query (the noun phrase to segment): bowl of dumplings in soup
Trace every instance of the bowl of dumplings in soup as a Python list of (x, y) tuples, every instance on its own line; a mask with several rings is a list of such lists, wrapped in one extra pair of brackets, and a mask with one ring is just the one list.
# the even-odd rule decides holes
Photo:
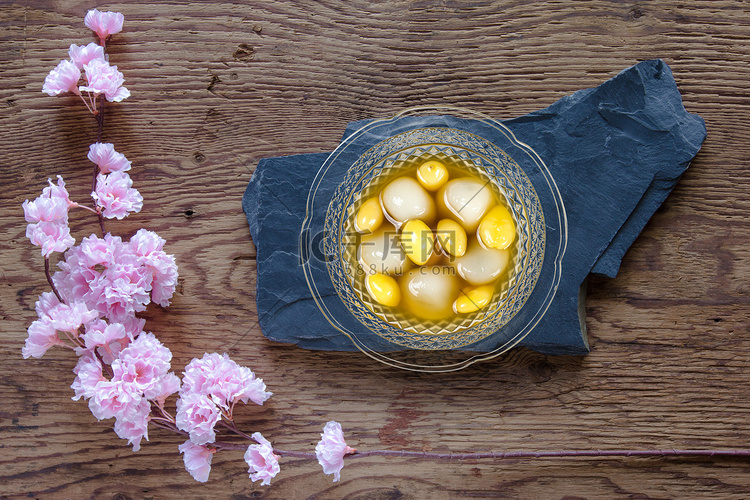
[[(308, 214), (302, 229), (309, 232), (320, 226), (325, 270), (306, 263), (305, 271), (312, 293), (325, 317), (364, 351), (374, 351), (384, 346), (431, 351), (470, 348), (479, 342), (496, 339), (483, 349), (495, 354), (526, 335), (546, 310), (559, 280), (559, 264), (564, 248), (564, 212), (555, 187), (552, 196), (539, 196), (536, 184), (541, 178), (545, 191), (550, 186), (543, 163), (499, 124), (470, 121), (444, 116), (404, 120), (399, 117), (374, 122), (351, 134), (327, 160), (313, 183), (308, 201)], [(340, 301), (324, 300), (317, 284), (330, 283)]]

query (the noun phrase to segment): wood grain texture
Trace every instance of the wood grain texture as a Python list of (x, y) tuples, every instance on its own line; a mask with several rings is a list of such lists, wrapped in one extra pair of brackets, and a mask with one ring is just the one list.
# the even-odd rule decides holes
[[(126, 14), (126, 28), (110, 45), (111, 61), (124, 72), (132, 98), (107, 107), (105, 137), (133, 162), (132, 178), (145, 199), (144, 211), (108, 228), (127, 237), (143, 226), (165, 237), (180, 266), (179, 289), (170, 308), (147, 310), (148, 328), (173, 350), (175, 371), (203, 352), (226, 352), (261, 375), (275, 395), (263, 406), (238, 410), (240, 428), (260, 432), (282, 449), (312, 450), (326, 421), (340, 421), (353, 447), (434, 451), (750, 447), (750, 182), (748, 175), (750, 152), (750, 3), (738, 1), (591, 1), (581, 2), (375, 1), (161, 1), (99, 5)], [(332, 150), (348, 121), (383, 116), (412, 105), (453, 104), (507, 119), (543, 107), (579, 89), (594, 86), (640, 60), (661, 57), (671, 66), (688, 110), (706, 119), (709, 138), (678, 186), (629, 251), (616, 280), (591, 279), (586, 319), (593, 352), (585, 357), (547, 357), (522, 349), (454, 374), (411, 374), (381, 366), (358, 354), (310, 352), (266, 341), (258, 328), (255, 301), (255, 251), (239, 204), (242, 194), (260, 157)], [(750, 463), (742, 459), (564, 459), (446, 462), (371, 457), (347, 461), (340, 483), (333, 484), (314, 461), (287, 459), (270, 489), (249, 481), (241, 452), (219, 452), (206, 486), (191, 480), (176, 450), (181, 438), (155, 429), (137, 454), (114, 435), (109, 421), (96, 422), (84, 403), (71, 401), (74, 357), (59, 349), (38, 360), (23, 360), (20, 354), (37, 296), (47, 290), (40, 253), (25, 240), (22, 200), (35, 197), (49, 176), (63, 174), (74, 198), (85, 199), (90, 179), (86, 150), (96, 136), (95, 124), (73, 97), (50, 98), (40, 92), (45, 75), (66, 54), (68, 44), (94, 40), (81, 21), (91, 1), (0, 1), (0, 364), (0, 498), (221, 498), (316, 499), (589, 498), (747, 498), (750, 494)], [(85, 213), (73, 212), (70, 222), (78, 239), (97, 230)]]

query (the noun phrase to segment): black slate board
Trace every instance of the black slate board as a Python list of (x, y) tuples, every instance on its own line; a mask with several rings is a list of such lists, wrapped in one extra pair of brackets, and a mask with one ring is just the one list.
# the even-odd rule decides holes
[[(582, 90), (565, 97), (549, 107), (503, 123), (523, 142), (532, 147), (547, 165), (559, 187), (568, 217), (568, 245), (563, 262), (563, 274), (560, 286), (547, 314), (520, 345), (548, 354), (585, 354), (589, 351), (585, 329), (585, 281), (590, 272), (615, 277), (623, 256), (653, 214), (665, 199), (700, 147), (706, 135), (705, 122), (698, 116), (687, 113), (669, 68), (662, 60), (640, 62), (596, 88)], [(299, 235), (310, 184), (329, 153), (319, 153), (264, 159), (260, 161), (243, 197), (243, 206), (257, 250), (257, 302), (261, 330), (271, 340), (296, 344), (306, 349), (356, 351), (352, 341), (329, 325), (313, 301), (300, 264)], [(471, 350), (487, 351), (496, 349), (491, 337), (471, 346)], [(344, 137), (368, 122), (362, 121), (349, 124)], [(394, 346), (380, 342), (380, 351), (394, 350)], [(338, 300), (332, 290), (326, 300)]]

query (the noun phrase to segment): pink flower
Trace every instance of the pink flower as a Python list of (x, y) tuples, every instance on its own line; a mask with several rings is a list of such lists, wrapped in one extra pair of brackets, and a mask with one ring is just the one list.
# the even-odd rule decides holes
[(81, 72), (74, 62), (67, 60), (63, 60), (48, 74), (43, 85), (42, 91), (51, 96), (55, 96), (61, 93), (69, 91), (79, 95), (78, 82), (81, 76)]
[(179, 452), (184, 454), (184, 463), (186, 469), (196, 481), (203, 482), (207, 482), (211, 468), (211, 463), (213, 455), (216, 451), (203, 446), (197, 445), (188, 440), (178, 447)]
[(88, 301), (110, 320), (116, 322), (122, 322), (135, 314), (133, 313), (144, 311), (150, 300), (149, 292), (150, 288), (149, 276), (144, 268), (128, 263), (116, 263), (107, 269), (90, 284), (90, 289), (86, 296)]
[(343, 457), (348, 454), (356, 453), (355, 449), (349, 447), (345, 442), (340, 424), (334, 421), (329, 421), (324, 428), (324, 431), (321, 435), (321, 440), (317, 445), (315, 449), (317, 459), (323, 468), (325, 474), (334, 474), (334, 482), (340, 481), (340, 472), (344, 465)]
[(151, 278), (151, 300), (163, 307), (168, 307), (176, 289), (178, 274), (176, 262), (174, 256), (165, 253), (160, 251), (143, 258), (141, 263), (150, 274)]
[(98, 265), (108, 267), (114, 264), (116, 257), (122, 246), (122, 239), (118, 236), (113, 236), (109, 232), (102, 239), (93, 234), (91, 236), (83, 238), (80, 245), (80, 251), (84, 259), (83, 263), (86, 267), (93, 268)]
[[(108, 324), (102, 320), (98, 320), (87, 325), (86, 332), (80, 337), (84, 341), (86, 350), (91, 351), (96, 350), (106, 364), (112, 364), (117, 358), (122, 350), (129, 341), (124, 325), (117, 323)], [(76, 352), (81, 354), (80, 349)]]
[(203, 395), (209, 395), (216, 385), (216, 378), (226, 355), (222, 356), (216, 353), (205, 353), (202, 359), (193, 358), (185, 368), (183, 376), (183, 392), (191, 392)]
[(67, 222), (68, 218), (68, 208), (75, 206), (77, 205), (70, 200), (63, 178), (58, 175), (57, 185), (53, 184), (51, 179), (48, 179), (48, 186), (42, 189), (42, 194), (32, 202), (26, 201), (22, 204), (27, 222), (31, 222), (48, 221)]
[(26, 232), (26, 237), (35, 245), (41, 247), (41, 253), (43, 257), (48, 257), (55, 252), (63, 252), (75, 244), (75, 240), (70, 234), (69, 226), (53, 222), (47, 222), (43, 221), (35, 224), (28, 224)]
[(27, 331), (28, 335), (25, 345), (22, 349), (22, 354), (25, 360), (30, 357), (41, 358), (49, 348), (55, 345), (65, 345), (59, 338), (55, 329), (49, 320), (37, 320), (32, 322)]
[(138, 257), (141, 264), (145, 266), (151, 274), (151, 297), (152, 301), (164, 307), (169, 306), (169, 299), (173, 296), (176, 286), (178, 276), (177, 267), (174, 256), (167, 254), (161, 250), (166, 241), (153, 232), (141, 228), (131, 239), (128, 244), (131, 251)]
[(176, 262), (174, 256), (162, 252), (162, 254), (148, 260), (145, 264), (152, 274), (152, 284), (151, 297), (153, 302), (163, 307), (168, 307), (176, 289), (178, 274)]
[(88, 11), (84, 19), (85, 26), (94, 31), (100, 39), (103, 46), (108, 37), (121, 31), (123, 26), (124, 18), (123, 14), (116, 12), (100, 12), (96, 8)]
[(51, 179), (48, 179), (48, 185), (42, 191), (42, 197), (58, 198), (63, 199), (67, 201), (69, 205), (75, 205), (75, 203), (71, 202), (69, 198), (69, 195), (66, 189), (66, 185), (61, 175), (57, 175), (57, 185), (54, 184)]
[(48, 317), (50, 316), (50, 310), (56, 306), (61, 304), (56, 295), (52, 292), (43, 292), (39, 299), (35, 304), (35, 309), (39, 318)]
[(84, 66), (87, 85), (78, 86), (78, 91), (82, 91), (92, 92), (96, 96), (104, 94), (106, 99), (111, 102), (119, 102), (130, 96), (130, 92), (127, 88), (122, 86), (124, 82), (124, 78), (122, 73), (118, 71), (117, 66), (111, 66), (107, 61), (99, 59), (94, 59)]
[(73, 371), (77, 375), (71, 387), (75, 391), (75, 396), (71, 398), (77, 401), (82, 397), (87, 400), (94, 395), (97, 384), (107, 380), (103, 377), (102, 370), (102, 366), (99, 360), (93, 355), (86, 353), (80, 357), (76, 366)]
[(48, 178), (49, 186), (44, 188), (41, 195), (32, 202), (26, 200), (23, 204), (25, 219), (32, 224), (27, 225), (26, 235), (34, 245), (42, 247), (42, 255), (47, 258), (54, 252), (63, 252), (75, 243), (67, 226), (68, 216), (68, 208), (76, 204), (70, 201), (62, 176), (58, 176), (58, 183), (56, 187)]
[(81, 300), (95, 308), (96, 301), (92, 301), (89, 296), (90, 290), (90, 284), (96, 281), (100, 276), (100, 272), (86, 265), (87, 261), (86, 256), (84, 256), (79, 245), (68, 250), (65, 254), (65, 260), (58, 262), (58, 267), (61, 269), (53, 275), (53, 281), (59, 292), (62, 296), (68, 300)]
[(131, 169), (131, 163), (124, 155), (115, 151), (113, 144), (109, 143), (97, 143), (91, 144), (87, 158), (98, 166), (102, 174), (107, 174), (114, 171), (126, 171)]
[(79, 46), (75, 44), (71, 44), (69, 50), (69, 55), (70, 59), (80, 71), (85, 65), (94, 60), (99, 59), (103, 61), (105, 60), (104, 48), (103, 47), (92, 42), (85, 46)]
[(204, 395), (210, 395), (218, 397), (223, 405), (228, 406), (239, 401), (246, 403), (249, 399), (261, 406), (273, 393), (265, 391), (266, 387), (262, 379), (256, 378), (253, 372), (247, 368), (239, 366), (225, 354), (223, 356), (216, 353), (205, 353), (202, 359), (194, 359), (186, 366), (183, 378), (183, 392), (193, 392)]
[(176, 423), (178, 428), (189, 433), (190, 439), (195, 444), (201, 445), (215, 441), (215, 433), (214, 428), (216, 424), (221, 418), (221, 414), (220, 410), (214, 402), (207, 396), (194, 393), (185, 393), (184, 386), (180, 397), (177, 401), (177, 408)]
[(147, 400), (143, 399), (139, 404), (129, 407), (126, 413), (118, 415), (113, 428), (120, 439), (127, 439), (129, 443), (133, 446), (133, 452), (139, 451), (141, 438), (145, 438), (148, 442), (148, 423), (151, 406)]
[(148, 397), (156, 401), (159, 406), (163, 406), (167, 398), (173, 394), (177, 393), (180, 390), (181, 382), (178, 376), (171, 372), (164, 375), (159, 379), (158, 383), (151, 391)]
[(74, 337), (78, 337), (78, 331), (80, 327), (95, 320), (99, 317), (99, 313), (93, 310), (89, 310), (85, 303), (76, 301), (69, 305), (65, 304), (60, 304), (49, 310), (49, 319), (53, 327), (57, 330), (71, 333)]
[(141, 228), (133, 236), (128, 243), (128, 245), (133, 253), (139, 257), (149, 257), (163, 250), (162, 249), (167, 240), (160, 237), (157, 233)]
[(246, 404), (248, 399), (261, 406), (265, 401), (271, 397), (272, 393), (265, 390), (266, 386), (262, 379), (256, 378), (252, 371), (245, 367), (238, 367), (238, 371), (235, 371), (233, 379), (228, 379), (227, 401), (235, 402), (240, 401)]
[(27, 199), (22, 205), (24, 211), (24, 215), (27, 222), (34, 223), (42, 221), (49, 222), (55, 222), (61, 224), (67, 223), (69, 205), (65, 200), (58, 198), (39, 197), (30, 203)]
[(105, 346), (118, 340), (127, 338), (124, 326), (119, 323), (114, 323), (108, 324), (103, 320), (97, 320), (87, 326), (85, 334), (81, 336), (84, 341), (87, 348), (91, 350), (97, 347)]
[(127, 173), (119, 171), (114, 171), (107, 175), (98, 174), (96, 188), (92, 195), (98, 206), (103, 207), (103, 215), (108, 218), (114, 218), (121, 219), (129, 215), (129, 212), (139, 212), (143, 206), (142, 202), (143, 198), (137, 190), (132, 188), (132, 181), (130, 177)]
[(262, 480), (262, 485), (270, 485), (270, 481), (279, 473), (280, 469), (278, 461), (279, 457), (273, 453), (273, 449), (270, 442), (265, 439), (258, 431), (251, 436), (258, 444), (249, 446), (244, 456), (244, 458), (249, 467), (249, 478), (254, 482), (258, 480)]
[[(161, 388), (159, 384), (161, 378), (169, 372), (172, 355), (170, 350), (157, 340), (151, 332), (143, 333), (128, 346), (120, 352), (119, 358), (112, 363), (113, 374), (113, 380), (122, 380), (129, 384), (149, 399), (155, 398)], [(122, 328), (122, 335), (125, 335), (124, 328)]]
[(96, 384), (92, 396), (89, 400), (89, 407), (93, 415), (99, 420), (115, 417), (125, 416), (134, 412), (139, 405), (141, 405), (143, 398), (136, 388), (122, 380), (110, 381), (105, 380)]
[(118, 321), (123, 325), (130, 340), (133, 340), (142, 333), (145, 325), (146, 320), (144, 319), (135, 317), (135, 315), (126, 315)]

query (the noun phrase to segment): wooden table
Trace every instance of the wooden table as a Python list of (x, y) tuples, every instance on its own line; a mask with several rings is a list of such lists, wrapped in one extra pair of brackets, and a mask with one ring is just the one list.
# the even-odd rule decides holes
[[(326, 421), (339, 420), (351, 445), (360, 449), (429, 450), (438, 452), (646, 448), (750, 448), (749, 221), (750, 5), (745, 2), (478, 2), (439, 1), (211, 2), (123, 2), (99, 7), (125, 13), (125, 30), (110, 43), (111, 62), (124, 71), (131, 98), (107, 106), (104, 137), (133, 162), (132, 178), (145, 199), (144, 211), (108, 227), (126, 237), (142, 226), (164, 236), (180, 267), (178, 290), (169, 309), (148, 308), (146, 325), (172, 350), (174, 371), (205, 352), (226, 352), (261, 376), (275, 395), (262, 407), (248, 406), (237, 412), (241, 429), (261, 432), (281, 449), (312, 450)], [(673, 70), (687, 109), (705, 118), (709, 137), (687, 173), (627, 254), (617, 279), (591, 279), (586, 317), (592, 353), (584, 357), (551, 357), (520, 349), (454, 374), (417, 374), (394, 370), (356, 353), (311, 352), (266, 341), (258, 327), (255, 300), (256, 254), (239, 201), (260, 157), (332, 150), (348, 121), (385, 116), (412, 105), (452, 104), (507, 118), (541, 108), (578, 89), (597, 85), (639, 60), (662, 57)], [(287, 458), (270, 488), (249, 481), (241, 452), (219, 452), (206, 486), (190, 479), (176, 450), (184, 438), (152, 427), (149, 440), (137, 454), (113, 434), (111, 421), (97, 422), (83, 402), (71, 402), (74, 355), (58, 348), (39, 360), (23, 360), (20, 354), (38, 295), (48, 290), (39, 253), (26, 239), (21, 203), (38, 195), (47, 178), (62, 174), (74, 199), (86, 199), (91, 165), (84, 155), (97, 134), (94, 120), (73, 96), (52, 98), (40, 92), (45, 75), (67, 52), (68, 44), (94, 41), (81, 18), (95, 3), (67, 1), (0, 3), (0, 125), (0, 295), (2, 374), (0, 497), (61, 498), (476, 498), (749, 497), (750, 461), (714, 458), (542, 459), (458, 462), (376, 457), (349, 460), (335, 485), (315, 461)], [(80, 210), (71, 215), (72, 230), (79, 239), (98, 230), (92, 219)]]

